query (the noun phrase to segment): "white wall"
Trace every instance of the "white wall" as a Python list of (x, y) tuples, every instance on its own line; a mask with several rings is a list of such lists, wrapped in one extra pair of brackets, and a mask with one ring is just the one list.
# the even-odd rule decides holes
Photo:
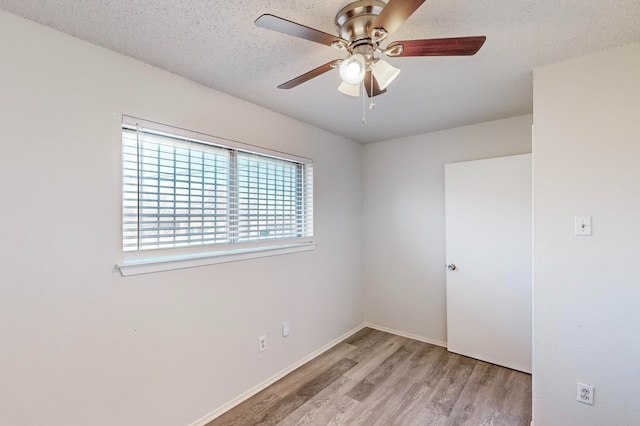
[[(534, 418), (536, 426), (559, 425), (640, 425), (640, 408), (637, 391), (640, 375), (640, 230), (637, 225), (640, 209), (640, 42), (620, 48), (537, 69), (534, 73), (534, 368), (533, 378)], [(595, 386), (595, 405), (589, 406), (576, 402), (576, 381)], [(594, 234), (590, 237), (574, 237), (574, 216), (592, 216)]]
[[(361, 145), (204, 87), (155, 68), (0, 11), (0, 148), (0, 191), (2, 198), (0, 233), (0, 423), (10, 425), (184, 425), (198, 419), (362, 323), (364, 317), (361, 272)], [(318, 246), (315, 251), (135, 277), (122, 278), (113, 266), (121, 260), (121, 145), (119, 127), (122, 113), (311, 158), (315, 161), (315, 221)], [(291, 320), (291, 337), (280, 338), (280, 322)], [(268, 351), (258, 354), (258, 336), (268, 334)]]
[(527, 153), (531, 152), (531, 115), (518, 117), (400, 139), (365, 145), (363, 161), (364, 175), (364, 273), (367, 321), (386, 328), (439, 344), (446, 344), (446, 300), (444, 164), (456, 162)]

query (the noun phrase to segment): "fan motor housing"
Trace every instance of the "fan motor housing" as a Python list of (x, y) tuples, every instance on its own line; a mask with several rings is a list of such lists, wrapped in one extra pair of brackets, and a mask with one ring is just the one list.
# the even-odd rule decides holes
[(375, 19), (386, 5), (383, 1), (377, 0), (361, 0), (349, 4), (342, 9), (336, 16), (335, 20), (339, 35), (343, 39), (352, 44), (360, 40), (370, 39), (368, 32)]

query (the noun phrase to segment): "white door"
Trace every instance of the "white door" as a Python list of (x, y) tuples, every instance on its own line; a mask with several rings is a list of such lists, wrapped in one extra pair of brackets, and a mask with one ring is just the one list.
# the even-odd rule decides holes
[(513, 156), (445, 165), (446, 191), (447, 322), (448, 350), (453, 352), (517, 370), (532, 373), (532, 159), (531, 154)]

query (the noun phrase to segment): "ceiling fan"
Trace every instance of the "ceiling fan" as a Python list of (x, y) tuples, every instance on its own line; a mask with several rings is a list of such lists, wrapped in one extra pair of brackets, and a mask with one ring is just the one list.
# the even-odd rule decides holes
[(320, 66), (278, 86), (281, 89), (290, 89), (333, 69), (338, 68), (343, 81), (338, 88), (341, 92), (351, 96), (360, 96), (360, 85), (364, 86), (369, 98), (382, 94), (399, 73), (399, 70), (376, 56), (376, 52), (392, 57), (423, 56), (450, 56), (473, 55), (480, 49), (486, 40), (485, 36), (395, 41), (382, 48), (379, 44), (398, 29), (404, 22), (426, 0), (390, 0), (386, 3), (379, 0), (360, 0), (349, 4), (340, 10), (336, 16), (335, 21), (339, 35), (335, 36), (270, 14), (261, 15), (255, 22), (257, 26), (322, 44), (348, 52), (346, 59), (337, 59)]

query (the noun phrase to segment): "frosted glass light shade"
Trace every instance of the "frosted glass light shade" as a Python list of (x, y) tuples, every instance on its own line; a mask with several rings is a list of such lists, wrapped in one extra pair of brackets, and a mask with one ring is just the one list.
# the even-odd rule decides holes
[(361, 82), (364, 78), (366, 70), (366, 62), (364, 56), (361, 54), (356, 53), (342, 61), (339, 68), (339, 72), (342, 79), (345, 83), (353, 85)]
[(358, 97), (360, 93), (360, 84), (350, 84), (343, 82), (339, 85), (338, 90), (341, 92), (349, 96)]
[(393, 80), (397, 77), (401, 70), (392, 66), (383, 60), (379, 60), (373, 64), (372, 68), (372, 72), (378, 83), (380, 90), (383, 90), (393, 82)]

